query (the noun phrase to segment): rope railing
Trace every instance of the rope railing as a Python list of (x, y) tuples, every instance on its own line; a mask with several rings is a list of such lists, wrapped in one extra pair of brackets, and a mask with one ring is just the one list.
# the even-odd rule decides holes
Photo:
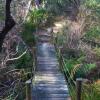
[[(58, 34), (55, 38), (52, 34), (53, 38), (52, 36), (53, 40), (53, 42), (55, 46), (58, 59), (59, 63), (59, 66), (61, 70), (64, 74), (66, 78), (67, 83), (69, 88), (70, 95), (72, 99), (73, 100), (85, 100), (85, 97), (87, 97), (87, 95), (92, 95), (92, 92), (87, 91), (89, 90), (93, 90), (94, 92), (94, 89), (93, 84), (89, 83), (91, 84), (86, 84), (89, 82), (88, 79), (81, 78), (81, 81), (80, 78), (75, 80), (73, 77), (77, 71), (79, 71), (83, 73), (86, 73), (90, 70), (86, 69), (88, 68), (88, 65), (85, 65), (87, 67), (83, 67), (81, 70), (81, 66), (85, 66), (83, 65), (85, 64), (80, 64), (80, 63), (77, 65), (75, 69), (74, 69), (70, 72), (68, 67), (67, 66), (66, 58), (64, 58), (61, 52), (61, 49), (59, 45), (59, 39), (57, 38), (59, 38)], [(89, 92), (88, 94), (86, 93)], [(65, 46), (64, 48), (66, 48)], [(92, 100), (92, 98), (90, 99)]]
[[(61, 53), (61, 51), (58, 44), (58, 36), (54, 36), (52, 32), (53, 45), (54, 44), (56, 51), (56, 54), (57, 54), (58, 60), (59, 61), (59, 67), (60, 67), (60, 69), (65, 75), (66, 78), (67, 78), (68, 80), (67, 80), (68, 87), (72, 88), (73, 89), (73, 87), (71, 83), (71, 78), (69, 78), (70, 77), (70, 72), (69, 72), (69, 69), (67, 67), (65, 67), (66, 66), (66, 63), (65, 63), (64, 59)], [(72, 80), (74, 82), (73, 78)], [(65, 72), (67, 70), (67, 72)], [(70, 82), (69, 79), (70, 79)], [(70, 95), (71, 95), (71, 92)], [(68, 73), (67, 73), (68, 72)], [(70, 91), (69, 92), (70, 92)]]

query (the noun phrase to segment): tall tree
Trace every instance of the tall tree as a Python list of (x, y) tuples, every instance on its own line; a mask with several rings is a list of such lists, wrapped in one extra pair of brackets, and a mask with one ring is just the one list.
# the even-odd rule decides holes
[(6, 6), (5, 10), (6, 8), (5, 15), (6, 15), (5, 18), (5, 25), (3, 29), (0, 33), (0, 52), (2, 50), (2, 46), (4, 39), (7, 34), (13, 27), (16, 23), (15, 22), (11, 15), (10, 6), (12, 0), (6, 0), (6, 4), (5, 8)]

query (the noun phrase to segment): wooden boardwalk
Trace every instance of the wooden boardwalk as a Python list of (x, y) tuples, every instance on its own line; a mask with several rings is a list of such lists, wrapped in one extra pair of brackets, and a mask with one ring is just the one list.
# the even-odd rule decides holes
[(32, 100), (70, 100), (69, 95), (67, 84), (65, 80), (65, 79), (64, 75), (60, 72), (59, 68), (59, 64), (56, 57), (56, 54), (54, 45), (51, 43), (50, 42), (50, 38), (52, 38), (48, 35), (44, 34), (40, 35), (38, 35), (38, 39), (36, 52), (37, 56), (37, 63), (35, 77), (33, 84), (32, 93)]

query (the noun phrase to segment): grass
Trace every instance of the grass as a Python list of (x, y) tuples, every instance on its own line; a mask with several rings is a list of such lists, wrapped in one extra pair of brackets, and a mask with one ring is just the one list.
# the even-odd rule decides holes
[[(95, 83), (93, 84), (87, 84), (83, 83), (82, 87), (81, 100), (100, 100), (100, 84)], [(71, 86), (69, 90), (71, 97), (72, 100), (77, 100), (76, 96), (77, 94), (76, 95), (77, 91), (76, 93), (76, 87), (75, 86)], [(98, 89), (99, 89), (99, 90), (98, 91)]]
[(85, 37), (90, 40), (93, 40), (98, 42), (100, 39), (100, 33), (99, 35), (100, 31), (100, 27), (99, 26), (95, 26), (95, 27), (90, 28), (86, 33)]

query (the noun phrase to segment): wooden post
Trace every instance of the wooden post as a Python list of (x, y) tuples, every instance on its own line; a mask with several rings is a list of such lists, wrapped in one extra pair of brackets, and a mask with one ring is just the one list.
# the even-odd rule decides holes
[(76, 90), (77, 96), (77, 100), (81, 100), (82, 87), (82, 83), (83, 79), (81, 78), (77, 78), (76, 81)]
[(33, 67), (32, 76), (34, 79), (35, 73), (35, 71), (37, 64), (36, 51), (36, 47), (34, 47), (33, 50), (33, 58), (34, 62), (33, 60)]
[(32, 98), (31, 93), (31, 80), (27, 80), (29, 81), (26, 81), (26, 100), (32, 100), (32, 99), (31, 96)]

